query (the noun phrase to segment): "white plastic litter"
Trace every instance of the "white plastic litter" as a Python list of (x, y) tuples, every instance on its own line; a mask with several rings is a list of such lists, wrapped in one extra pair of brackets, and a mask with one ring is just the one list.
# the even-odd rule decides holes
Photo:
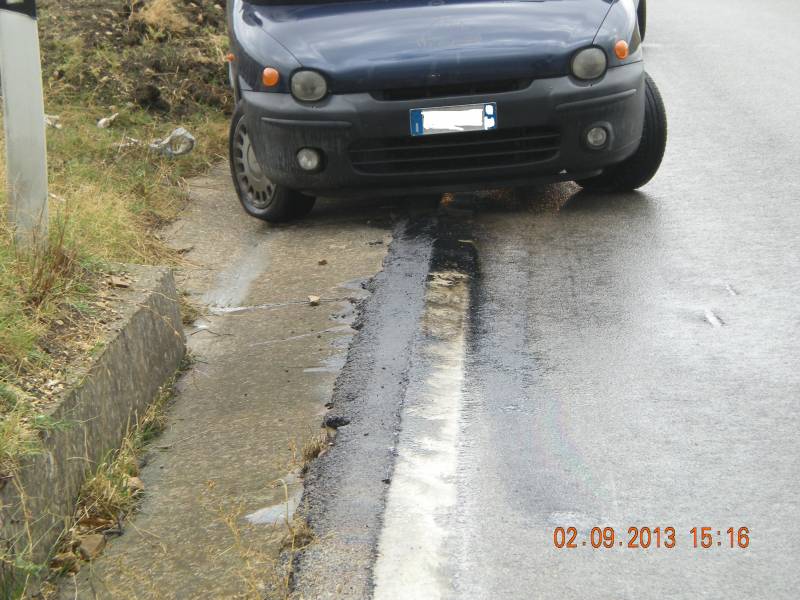
[(119, 115), (119, 113), (114, 113), (108, 117), (102, 118), (97, 122), (97, 127), (102, 129), (109, 128), (117, 118)]
[(63, 126), (60, 121), (60, 117), (56, 115), (50, 115), (44, 114), (45, 122), (48, 127), (54, 128), (59, 130), (63, 128)]
[(195, 146), (196, 142), (194, 136), (181, 126), (172, 132), (167, 138), (154, 140), (149, 146), (151, 150), (159, 152), (164, 155), (171, 158), (185, 155), (190, 153)]
[(123, 150), (129, 148), (141, 145), (142, 142), (138, 139), (127, 136), (123, 136), (120, 142), (117, 143), (116, 146), (119, 150)]

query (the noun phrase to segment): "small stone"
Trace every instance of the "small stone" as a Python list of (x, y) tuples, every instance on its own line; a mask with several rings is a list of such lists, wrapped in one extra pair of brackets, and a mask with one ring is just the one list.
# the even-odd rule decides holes
[(337, 429), (344, 426), (348, 425), (351, 421), (346, 417), (338, 415), (327, 415), (324, 419), (324, 426), (329, 427), (333, 429)]
[(113, 287), (122, 288), (130, 288), (130, 280), (126, 278), (113, 275), (109, 277), (109, 285)]
[(319, 306), (320, 304), (321, 298), (318, 296), (313, 295), (309, 295), (308, 297), (308, 301), (311, 306)]
[(92, 560), (99, 556), (104, 550), (106, 543), (106, 539), (104, 535), (100, 534), (93, 534), (80, 538), (80, 543), (78, 550), (82, 558), (86, 561)]
[(325, 259), (321, 259), (318, 261), (318, 265), (320, 266), (324, 266), (328, 264), (328, 261)]
[(145, 486), (142, 480), (138, 477), (128, 477), (126, 486), (133, 496), (144, 491)]

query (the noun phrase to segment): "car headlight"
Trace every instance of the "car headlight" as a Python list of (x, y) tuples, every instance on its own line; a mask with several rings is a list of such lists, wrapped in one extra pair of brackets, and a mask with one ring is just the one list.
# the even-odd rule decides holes
[(296, 72), (291, 79), (291, 91), (294, 97), (302, 101), (311, 102), (321, 100), (327, 93), (327, 83), (324, 77), (316, 71), (304, 70)]
[(603, 76), (607, 70), (608, 62), (606, 53), (600, 47), (590, 47), (577, 52), (572, 59), (571, 68), (572, 74), (577, 78), (583, 80), (592, 80), (597, 79)]

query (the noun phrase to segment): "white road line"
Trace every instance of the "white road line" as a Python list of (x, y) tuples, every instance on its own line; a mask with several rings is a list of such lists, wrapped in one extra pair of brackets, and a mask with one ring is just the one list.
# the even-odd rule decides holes
[(425, 336), (414, 370), (428, 375), (423, 381), (409, 385), (402, 416), (397, 459), (387, 500), (374, 575), (376, 600), (435, 600), (442, 597), (448, 588), (441, 571), (443, 564), (441, 552), (447, 531), (442, 521), (455, 505), (457, 496), (456, 482), (459, 417), (461, 408), (465, 358), (465, 327), (469, 301), (469, 288), (466, 276), (459, 273), (441, 272), (432, 274), (426, 295), (426, 308), (422, 323)]

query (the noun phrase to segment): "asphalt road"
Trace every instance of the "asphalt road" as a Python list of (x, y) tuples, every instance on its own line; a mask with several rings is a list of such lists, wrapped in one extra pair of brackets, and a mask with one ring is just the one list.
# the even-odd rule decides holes
[[(587, 195), (571, 184), (532, 191), (520, 204), (497, 198), (460, 197), (436, 217), (413, 220), (398, 235), (335, 394), (334, 409), (351, 421), (339, 430), (337, 446), (313, 468), (305, 489), (309, 515), (322, 540), (299, 562), (298, 590), (307, 598), (580, 598), (797, 598), (800, 591), (799, 413), (800, 381), (800, 214), (796, 115), (800, 114), (799, 10), (792, 0), (661, 0), (651, 3), (646, 56), (648, 68), (663, 93), (671, 124), (668, 154), (657, 178), (638, 195)], [(628, 548), (628, 527), (675, 528), (675, 548)], [(615, 527), (614, 548), (592, 549), (592, 527)], [(576, 549), (554, 548), (554, 528), (576, 528)], [(749, 547), (730, 549), (727, 529), (749, 529)], [(692, 527), (710, 527), (711, 548), (693, 548)]]

